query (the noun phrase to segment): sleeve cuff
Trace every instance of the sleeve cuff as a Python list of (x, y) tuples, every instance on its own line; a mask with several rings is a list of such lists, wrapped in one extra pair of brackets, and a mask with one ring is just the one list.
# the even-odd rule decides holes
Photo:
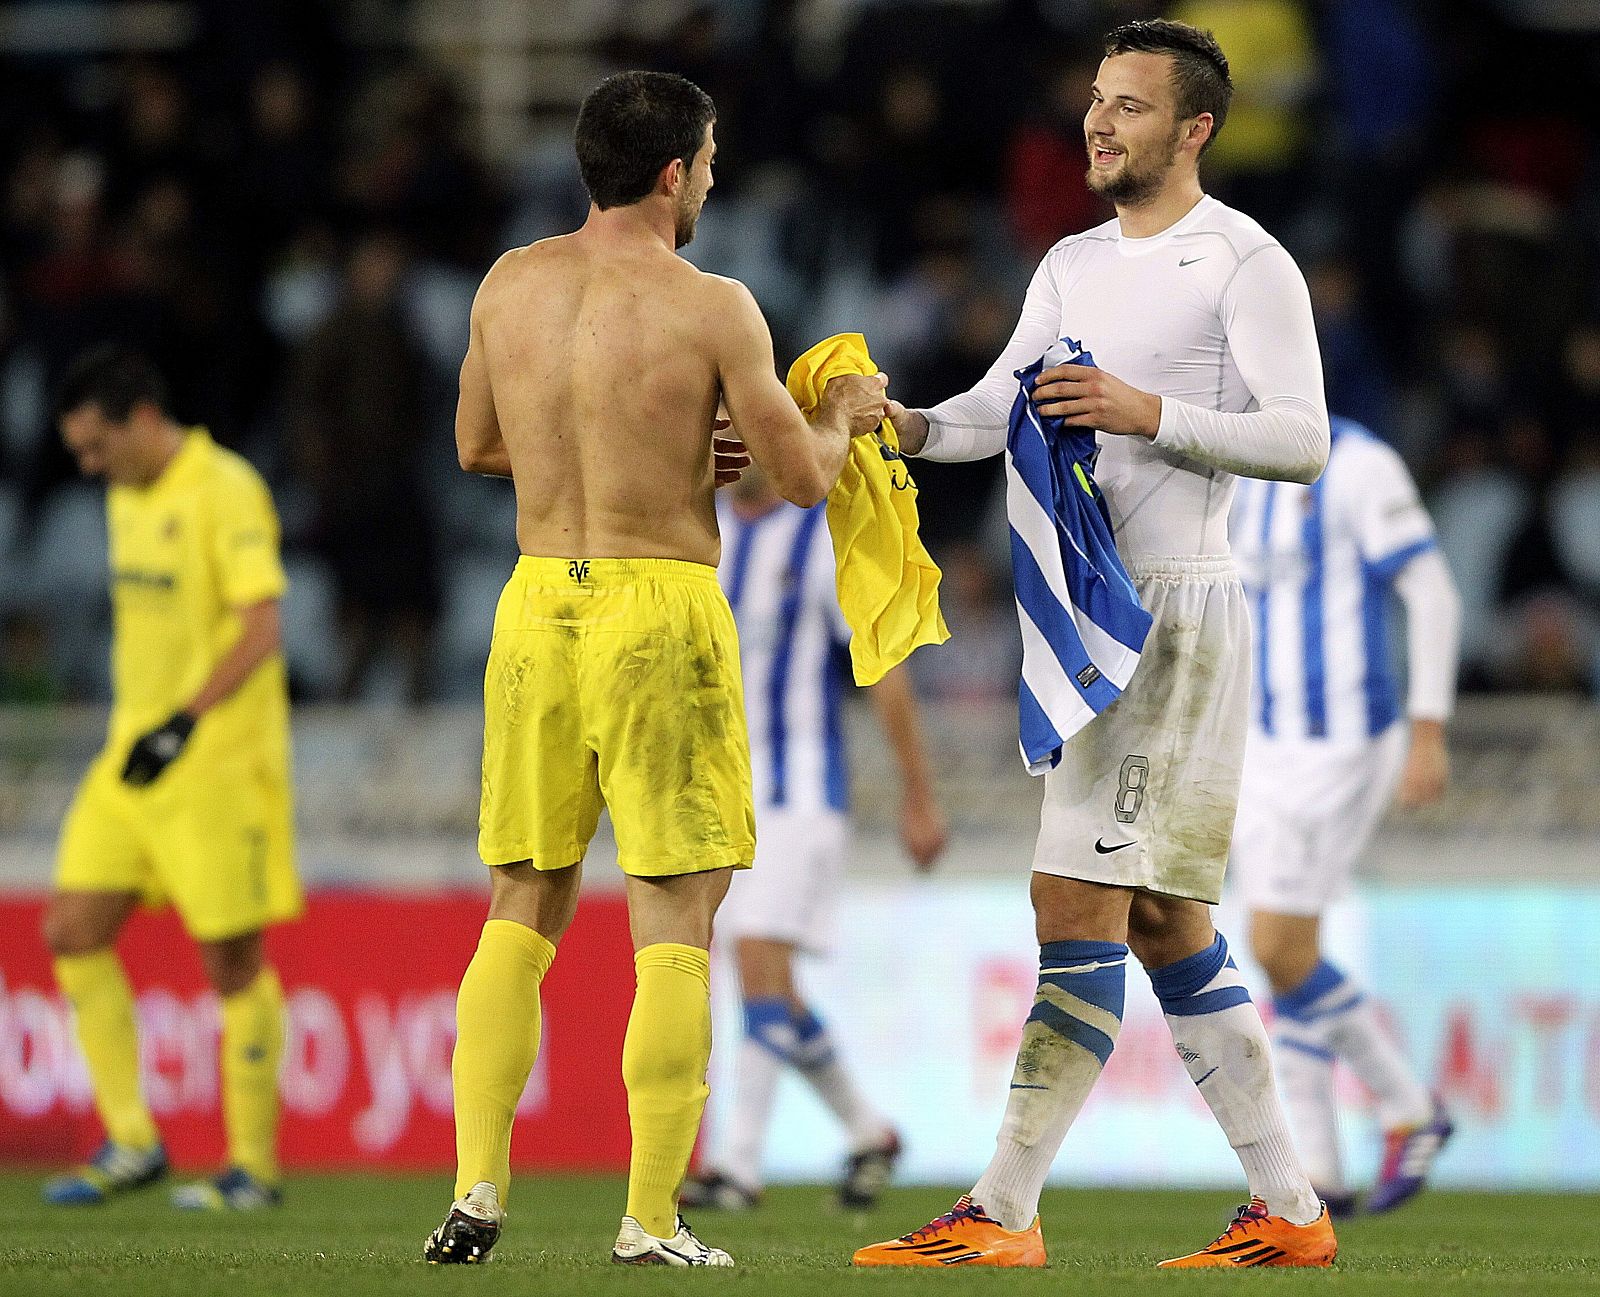
[(248, 607), (264, 601), (282, 599), (287, 593), (287, 577), (280, 576), (274, 580), (259, 582), (236, 589), (228, 589), (223, 593), (228, 606), (236, 609)]
[(1151, 443), (1167, 448), (1173, 448), (1179, 416), (1177, 408), (1181, 403), (1169, 397), (1160, 396), (1160, 414), (1156, 434)]

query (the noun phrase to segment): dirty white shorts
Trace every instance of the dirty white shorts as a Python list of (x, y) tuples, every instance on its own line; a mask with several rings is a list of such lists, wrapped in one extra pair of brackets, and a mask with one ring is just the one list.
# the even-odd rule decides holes
[(1237, 804), (1248, 722), (1252, 645), (1246, 599), (1230, 556), (1136, 562), (1129, 571), (1153, 623), (1138, 666), (1122, 697), (1065, 744), (1060, 764), (1047, 775), (1034, 871), (1216, 903), (1220, 899)]
[(824, 955), (832, 950), (850, 836), (847, 816), (831, 810), (803, 810), (758, 806), (756, 814), (757, 843), (753, 868), (735, 873), (714, 924), (719, 945), (745, 937), (791, 943), (807, 954)]
[(1407, 751), (1410, 726), (1399, 721), (1375, 737), (1349, 744), (1316, 739), (1274, 739), (1254, 730), (1249, 735), (1231, 862), (1250, 909), (1300, 916), (1317, 916), (1348, 891), (1351, 876), (1396, 790)]

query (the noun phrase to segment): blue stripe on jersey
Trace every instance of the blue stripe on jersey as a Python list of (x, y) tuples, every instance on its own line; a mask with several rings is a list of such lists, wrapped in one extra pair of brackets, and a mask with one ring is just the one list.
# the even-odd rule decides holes
[(745, 587), (754, 540), (758, 527), (775, 514), (769, 513), (749, 520), (735, 518), (736, 531), (727, 591), (727, 597), (731, 609), (737, 612)]
[[(1257, 589), (1255, 601), (1257, 643), (1259, 647), (1256, 664), (1260, 723), (1264, 732), (1269, 735), (1274, 734), (1273, 713), (1273, 699), (1269, 667), (1269, 622), (1272, 575), (1269, 565)], [(1270, 565), (1272, 550), (1272, 525), (1278, 485), (1277, 481), (1267, 481), (1256, 487), (1263, 495), (1260, 545), (1263, 564)]]
[[(1019, 683), (1019, 730), (1024, 746), (1033, 745), (1033, 751), (1045, 746), (1043, 741), (1034, 736), (1051, 736), (1055, 734), (1053, 726), (1026, 681), (1022, 679)], [(1059, 763), (1061, 750), (1057, 747), (1052, 758), (1052, 768)]]
[[(1033, 553), (1016, 529), (1010, 530), (1014, 585), (1018, 602), (1037, 628), (1070, 684), (1097, 714), (1115, 702), (1121, 691), (1095, 666), (1069, 614), (1052, 591)], [(1107, 634), (1121, 643), (1127, 626), (1125, 618), (1119, 626), (1096, 622)], [(1086, 686), (1083, 679), (1089, 667), (1095, 667)]]
[(1365, 664), (1363, 684), (1367, 730), (1369, 737), (1381, 734), (1398, 718), (1400, 709), (1397, 684), (1390, 666), (1388, 629), (1389, 617), (1388, 601), (1392, 583), (1376, 566), (1362, 564), (1362, 611)]
[(848, 784), (841, 710), (845, 663), (848, 652), (847, 645), (831, 644), (822, 659), (822, 693), (824, 712), (824, 760), (826, 801), (829, 807), (841, 813), (848, 809)]
[(1308, 736), (1323, 739), (1328, 735), (1327, 694), (1324, 630), (1324, 485), (1327, 479), (1325, 474), (1310, 486), (1307, 497), (1307, 509), (1302, 532), (1302, 548), (1306, 562), (1306, 578), (1302, 593), (1302, 625), (1305, 680), (1305, 708)]
[(768, 683), (768, 731), (772, 762), (771, 805), (780, 806), (786, 804), (787, 754), (786, 704), (791, 661), (799, 615), (805, 592), (805, 566), (810, 544), (824, 515), (825, 505), (819, 504), (808, 511), (798, 525), (785, 570), (785, 591), (779, 613), (779, 628), (773, 655), (772, 671)]

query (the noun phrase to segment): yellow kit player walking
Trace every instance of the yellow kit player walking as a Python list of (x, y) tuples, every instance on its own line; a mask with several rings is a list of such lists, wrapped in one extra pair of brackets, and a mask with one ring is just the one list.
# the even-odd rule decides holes
[(84, 1205), (158, 1181), (168, 1170), (165, 1152), (141, 1090), (134, 1000), (113, 943), (139, 901), (171, 901), (200, 951), (208, 978), (221, 999), (221, 1079), (229, 1165), (215, 1179), (175, 1190), (175, 1206), (208, 1209), (267, 1207), (280, 1202), (276, 1156), (277, 1076), (283, 1041), (283, 997), (277, 977), (264, 960), (263, 929), (298, 913), (303, 902), (294, 867), (286, 670), (280, 651), (279, 601), (287, 586), (278, 551), (278, 523), (267, 488), (247, 461), (215, 444), (204, 430), (182, 428), (166, 411), (164, 383), (147, 361), (111, 346), (84, 355), (67, 373), (57, 405), (62, 436), (85, 474), (105, 477), (114, 619), (112, 709), (107, 743), (85, 776), (64, 822), (44, 932), (61, 988), (72, 1005), (106, 1141), (88, 1165), (45, 1185), (48, 1202)]
[(735, 868), (749, 867), (754, 853), (751, 777), (735, 626), (716, 574), (720, 546), (712, 491), (736, 471), (714, 455), (712, 428), (719, 400), (779, 494), (806, 507), (818, 502), (840, 474), (852, 435), (875, 430), (886, 409), (880, 377), (835, 378), (809, 425), (775, 373), (770, 333), (746, 288), (700, 271), (675, 253), (689, 241), (711, 181), (713, 104), (696, 85), (665, 73), (624, 73), (604, 81), (584, 102), (575, 134), (579, 163), (593, 205), (581, 230), (506, 253), (478, 291), (460, 383), (456, 435), (462, 467), (515, 480), (520, 558), (498, 604), (486, 675), (480, 854), (493, 873), (489, 917), (459, 990), (453, 1076), (458, 1165), (454, 1205), (423, 1248), (430, 1263), (478, 1263), (497, 1241), (507, 1201), (512, 1120), (540, 1046), (539, 988), (577, 906), (581, 863), (604, 803), (612, 813), (636, 952), (637, 990), (621, 1056), (633, 1139), (626, 1211), (612, 1254), (619, 1263), (695, 1266), (732, 1264), (683, 1225), (676, 1205), (704, 1108), (710, 1040), (708, 951), (714, 914)]

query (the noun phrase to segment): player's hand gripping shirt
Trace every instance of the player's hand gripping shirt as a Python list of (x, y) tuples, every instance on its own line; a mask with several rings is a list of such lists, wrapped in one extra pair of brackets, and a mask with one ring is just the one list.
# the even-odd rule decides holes
[(1107, 500), (1121, 557), (1131, 567), (1144, 559), (1227, 554), (1227, 515), (1236, 475), (1303, 481), (1314, 481), (1326, 461), (1329, 434), (1320, 358), (1305, 280), (1290, 255), (1250, 218), (1207, 196), (1173, 226), (1152, 238), (1125, 238), (1115, 220), (1064, 240), (1048, 252), (1033, 277), (1014, 336), (977, 386), (926, 411), (931, 431), (921, 456), (941, 461), (981, 458), (1004, 449), (1017, 372), (1064, 335), (1081, 341), (1101, 368), (1137, 388), (1163, 397), (1157, 438), (1101, 434), (1095, 477)]
[(1019, 733), (1022, 755), (1030, 774), (1043, 774), (1058, 764), (1064, 742), (1119, 698), (1135, 671), (1152, 621), (1116, 551), (1104, 498), (1089, 473), (1095, 446), (1093, 431), (1067, 426), (1060, 417), (1040, 415), (1031, 398), (1033, 387), (1042, 369), (1066, 362), (1093, 366), (1094, 357), (1065, 339), (1018, 373), (1007, 444), (1007, 502), (1015, 593), (1024, 650), (1019, 695)]
[[(892, 423), (885, 419), (878, 434), (853, 438), (843, 469), (827, 497), (827, 521), (837, 559), (838, 600), (851, 631), (850, 652), (856, 683), (872, 685), (922, 644), (941, 644), (950, 638), (937, 602), (941, 574), (919, 537), (915, 486), (899, 453), (898, 438)], [(826, 384), (834, 375), (878, 373), (861, 334), (831, 336), (806, 351), (791, 366), (785, 385), (804, 413), (814, 410)]]
[[(106, 495), (113, 616), (113, 694), (109, 746), (119, 750), (190, 702), (242, 631), (238, 609), (283, 595), (288, 584), (279, 558), (279, 526), (268, 490), (254, 469), (239, 456), (216, 445), (204, 430), (194, 429), (159, 479), (148, 487), (112, 486)], [(285, 666), (276, 654), (202, 718), (179, 764), (194, 767), (265, 755), (286, 770), (288, 755), (288, 710)]]

